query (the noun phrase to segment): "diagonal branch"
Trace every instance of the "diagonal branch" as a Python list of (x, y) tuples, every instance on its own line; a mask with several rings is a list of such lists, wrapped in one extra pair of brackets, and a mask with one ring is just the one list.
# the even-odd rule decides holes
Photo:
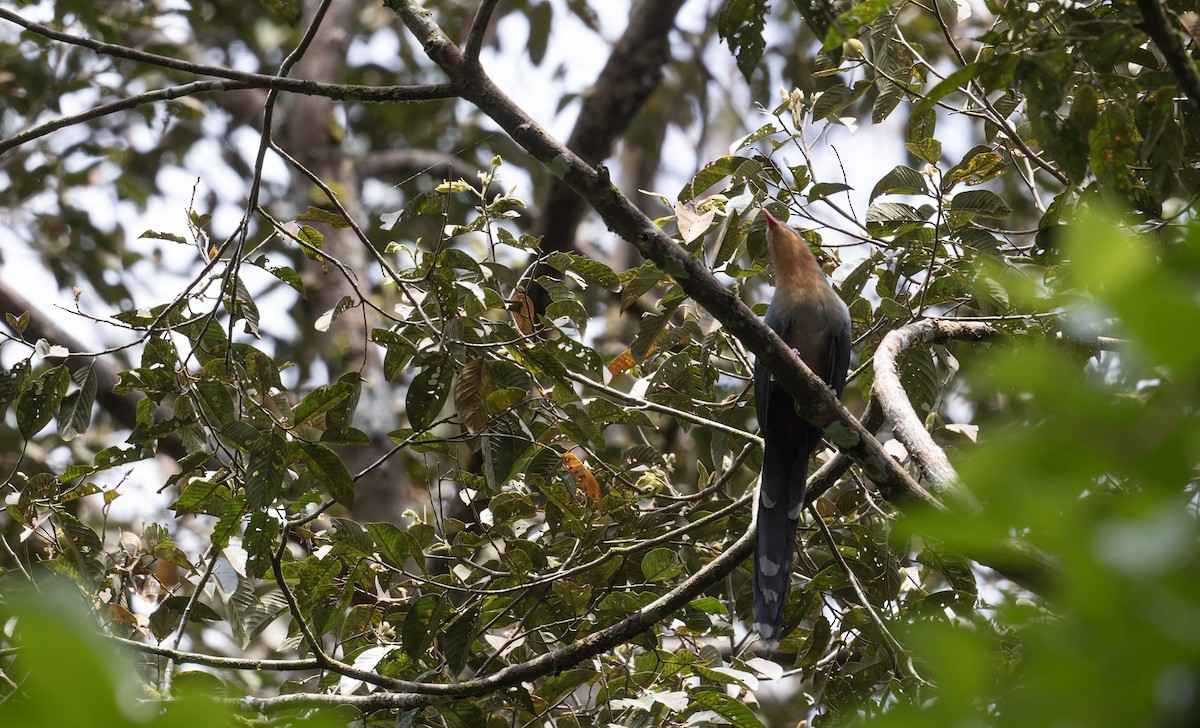
[(466, 57), (473, 59), (478, 59), (485, 35), (489, 26), (491, 18), (500, 0), (482, 0), (472, 24), (464, 50)]
[[(622, 36), (615, 44), (605, 66), (584, 97), (576, 124), (565, 145), (587, 164), (598, 164), (610, 155), (614, 143), (625, 131), (645, 102), (661, 83), (664, 66), (669, 59), (669, 35), (675, 26), (675, 17), (685, 0), (639, 0), (631, 11), (629, 22)], [(564, 181), (550, 178), (533, 235), (543, 237), (543, 250), (574, 250), (574, 232), (586, 210), (585, 201)]]
[(937, 499), (922, 489), (791, 350), (728, 288), (702, 262), (688, 253), (618, 191), (603, 168), (596, 170), (546, 132), (496, 86), (477, 62), (469, 61), (427, 14), (406, 0), (384, 0), (422, 44), (427, 54), (444, 70), (463, 95), (507, 131), (514, 140), (589, 203), (612, 230), (635, 246), (643, 256), (674, 277), (688, 295), (701, 304), (772, 371), (798, 404), (799, 411), (809, 421), (824, 428), (826, 436), (857, 463), (890, 499), (915, 499), (942, 509)]
[(147, 104), (170, 100), (196, 94), (218, 91), (230, 91), (250, 88), (249, 85), (239, 82), (227, 83), (219, 81), (198, 81), (192, 83), (155, 90), (98, 106), (79, 114), (58, 118), (14, 135), (7, 139), (0, 140), (0, 156), (16, 147), (66, 127), (82, 123)]
[(606, 651), (624, 642), (680, 609), (710, 585), (734, 570), (751, 553), (755, 524), (753, 520), (746, 532), (726, 550), (668, 593), (625, 619), (580, 639), (568, 646), (504, 668), (488, 676), (458, 683), (410, 683), (413, 692), (379, 693), (363, 696), (347, 696), (305, 693), (266, 698), (247, 697), (235, 702), (243, 709), (265, 711), (300, 705), (352, 705), (365, 712), (389, 709), (420, 707), (433, 703), (439, 697), (467, 697), (484, 694), (509, 687), (556, 672)]
[(1162, 53), (1180, 86), (1196, 109), (1200, 111), (1200, 70), (1185, 50), (1180, 34), (1170, 27), (1169, 20), (1159, 0), (1137, 0), (1137, 4), (1143, 18), (1142, 28), (1151, 38)]

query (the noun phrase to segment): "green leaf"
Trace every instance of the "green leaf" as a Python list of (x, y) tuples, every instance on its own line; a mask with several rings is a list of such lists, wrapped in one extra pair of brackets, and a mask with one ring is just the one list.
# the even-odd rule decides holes
[(286, 266), (267, 266), (265, 269), (274, 276), (300, 293), (301, 297), (306, 297), (306, 293), (303, 281), (299, 274), (293, 268)]
[(453, 370), (445, 358), (441, 358), (428, 365), (415, 377), (410, 385), (406, 398), (406, 408), (409, 419), (414, 429), (424, 429), (429, 427), (439, 415), (449, 396), (453, 379)]
[(298, 425), (302, 424), (316, 427), (324, 424), (325, 415), (335, 410), (350, 398), (356, 395), (356, 385), (351, 381), (340, 380), (332, 384), (320, 386), (304, 397), (295, 407), (292, 413), (293, 421)]
[(846, 85), (834, 85), (820, 92), (813, 103), (812, 116), (814, 120), (827, 119), (844, 109), (851, 100), (852, 90)]
[(65, 397), (62, 401), (57, 417), (59, 436), (68, 441), (86, 431), (90, 425), (92, 408), (97, 393), (97, 380), (92, 361), (73, 372), (72, 378), (78, 384), (78, 389)]
[(46, 370), (32, 380), (19, 396), (16, 407), (16, 416), (18, 428), (25, 439), (31, 438), (43, 429), (53, 417), (67, 389), (70, 379), (68, 372), (64, 366), (54, 366)]
[(310, 206), (307, 211), (297, 216), (296, 221), (301, 222), (315, 222), (328, 224), (336, 228), (349, 228), (350, 224), (341, 214), (323, 209)]
[(899, 203), (880, 203), (869, 206), (867, 213), (867, 223), (919, 222), (923, 222), (925, 218), (920, 214), (918, 210), (910, 205)]
[[(365, 529), (374, 542), (380, 556), (388, 564), (398, 569), (403, 569), (409, 556), (408, 542), (403, 531), (390, 523), (376, 522), (366, 524)], [(415, 558), (422, 558), (418, 553)]]
[(921, 115), (933, 109), (934, 105), (940, 100), (964, 87), (967, 83), (975, 79), (981, 69), (980, 63), (970, 63), (957, 69), (926, 93), (913, 111), (913, 116)]
[(418, 195), (406, 204), (404, 208), (400, 211), (381, 215), (381, 229), (387, 231), (392, 229), (397, 224), (406, 222), (418, 216), (429, 214), (441, 214), (445, 208), (446, 200), (445, 194), (437, 191), (428, 191)]
[(0, 416), (4, 415), (12, 401), (22, 392), (29, 375), (29, 359), (23, 359), (16, 362), (11, 369), (0, 372)]
[(452, 610), (443, 596), (435, 594), (425, 594), (418, 598), (409, 609), (402, 628), (402, 642), (404, 649), (412, 659), (419, 659), (425, 656), (435, 637), (443, 631), (443, 615)]
[(252, 513), (247, 522), (242, 545), (247, 553), (247, 575), (255, 579), (259, 579), (263, 577), (270, 567), (270, 561), (273, 555), (279, 530), (279, 522), (273, 514), (263, 511)]
[(873, 201), (882, 194), (928, 195), (929, 191), (926, 182), (926, 178), (917, 171), (906, 166), (901, 165), (895, 167), (877, 182), (870, 195), (869, 201)]
[(906, 91), (904, 87), (885, 79), (877, 83), (880, 89), (872, 108), (872, 123), (879, 124), (886, 120), (905, 97)]
[(321, 444), (305, 443), (300, 450), (309, 470), (317, 479), (336, 502), (348, 508), (353, 505), (354, 493), (354, 480), (342, 460), (329, 448)]
[(764, 728), (763, 724), (744, 703), (722, 692), (718, 692), (704, 687), (691, 689), (688, 694), (689, 698), (688, 713), (692, 714), (704, 710), (711, 710), (738, 728)]
[(678, 202), (689, 202), (727, 177), (738, 177), (745, 178), (756, 177), (761, 173), (763, 168), (761, 162), (745, 157), (732, 155), (719, 158), (708, 163), (692, 176), (690, 181), (682, 189), (678, 197)]
[(861, 29), (871, 25), (877, 18), (891, 10), (891, 3), (886, 0), (863, 0), (854, 4), (839, 15), (838, 22), (833, 24), (826, 32), (823, 44), (823, 50), (827, 52), (835, 49), (842, 45), (845, 41), (858, 35)]
[(258, 635), (275, 620), (288, 610), (287, 600), (279, 589), (273, 588), (260, 595), (255, 589), (253, 581), (248, 579), (241, 579), (235, 592), (226, 603), (232, 633), (237, 642), (243, 650), (248, 648)]
[(325, 239), (323, 234), (310, 226), (304, 225), (299, 228), (296, 234), (296, 239), (302, 243), (301, 249), (305, 256), (314, 261), (321, 262), (324, 260), (322, 255), (318, 252), (323, 245)]
[(624, 284), (621, 293), (621, 310), (625, 311), (643, 295), (659, 284), (663, 276), (662, 272), (651, 262), (647, 262), (637, 268), (625, 272), (621, 277)]
[(347, 295), (338, 300), (334, 307), (319, 316), (312, 326), (318, 331), (327, 332), (331, 326), (333, 322), (349, 309), (357, 307), (357, 302), (351, 297)]
[(955, 212), (970, 212), (987, 218), (1004, 218), (1011, 214), (1012, 210), (997, 194), (989, 190), (980, 189), (963, 192), (953, 196), (949, 209)]
[(646, 554), (642, 561), (641, 567), (643, 575), (648, 581), (656, 582), (668, 580), (678, 575), (684, 568), (677, 551), (665, 548), (657, 548)]
[(937, 164), (941, 157), (942, 151), (942, 143), (935, 139), (927, 139), (919, 141), (912, 141), (905, 144), (905, 148), (916, 157), (930, 164)]
[(619, 289), (621, 284), (620, 278), (610, 267), (603, 263), (571, 252), (556, 251), (547, 258), (546, 263), (563, 272), (570, 270), (578, 273), (585, 278), (613, 291)]
[(446, 627), (442, 635), (442, 652), (445, 656), (451, 672), (456, 674), (462, 671), (471, 652), (471, 647), (479, 625), (480, 611), (478, 607), (474, 607), (459, 615)]
[(282, 486), (285, 468), (281, 451), (284, 446), (282, 439), (269, 432), (263, 435), (252, 445), (245, 472), (245, 488), (247, 504), (252, 510), (260, 510), (270, 505), (278, 496)]
[(203, 379), (195, 383), (195, 392), (200, 404), (200, 408), (209, 425), (215, 427), (220, 428), (234, 419), (234, 409), (232, 396), (224, 383), (211, 379)]
[(178, 234), (149, 230), (145, 230), (139, 237), (139, 239), (157, 239), (186, 245), (190, 242), (184, 237)]
[(752, 0), (728, 0), (718, 16), (718, 32), (721, 39), (727, 43), (744, 78), (749, 82), (758, 65), (766, 44), (763, 35), (765, 24), (765, 17), (769, 11), (769, 3)]
[(808, 191), (807, 198), (809, 202), (820, 200), (841, 192), (847, 191), (852, 189), (850, 186), (843, 183), (815, 183)]
[(454, 401), (461, 423), (473, 434), (477, 434), (487, 426), (488, 418), (487, 397), (495, 389), (488, 361), (484, 359), (474, 359), (465, 363), (459, 372), (454, 388)]

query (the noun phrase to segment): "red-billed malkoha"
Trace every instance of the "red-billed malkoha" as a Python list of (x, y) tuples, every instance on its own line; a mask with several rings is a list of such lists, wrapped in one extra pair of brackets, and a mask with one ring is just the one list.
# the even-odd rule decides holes
[[(755, 630), (768, 644), (779, 640), (797, 535), (798, 521), (804, 504), (809, 457), (822, 439), (822, 432), (798, 415), (793, 399), (761, 363), (755, 363), (755, 392), (756, 410), (764, 443), (753, 578), (753, 613)], [(765, 211), (768, 226), (767, 238), (776, 278), (775, 293), (763, 321), (793, 348), (804, 363), (840, 395), (845, 384), (850, 354), (851, 326), (848, 308), (836, 294), (803, 238)]]

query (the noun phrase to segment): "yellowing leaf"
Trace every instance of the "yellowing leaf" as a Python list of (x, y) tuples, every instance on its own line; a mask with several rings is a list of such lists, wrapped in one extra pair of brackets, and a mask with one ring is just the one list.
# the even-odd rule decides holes
[(592, 502), (599, 506), (601, 502), (601, 496), (598, 482), (593, 475), (574, 454), (567, 452), (560, 457), (579, 487)]
[(612, 376), (616, 376), (630, 369), (636, 365), (631, 349), (628, 348), (611, 361), (607, 366), (608, 370)]
[(512, 311), (514, 320), (517, 327), (520, 332), (525, 335), (532, 335), (534, 330), (533, 326), (534, 308), (532, 301), (527, 294), (522, 291), (517, 291), (513, 296), (512, 300), (515, 305)]

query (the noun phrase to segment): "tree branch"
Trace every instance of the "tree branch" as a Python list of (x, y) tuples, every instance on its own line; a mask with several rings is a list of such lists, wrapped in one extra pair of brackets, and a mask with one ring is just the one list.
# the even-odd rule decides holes
[(500, 0), (482, 0), (472, 24), (464, 49), (465, 57), (472, 59), (478, 59), (486, 32), (489, 26), (492, 15)]
[(149, 104), (201, 93), (247, 89), (249, 85), (240, 82), (228, 83), (220, 81), (200, 81), (192, 83), (155, 90), (98, 106), (76, 115), (61, 117), (19, 133), (7, 139), (0, 140), (0, 155), (14, 148), (63, 128), (93, 120), (111, 114)]
[[(596, 164), (610, 156), (614, 142), (626, 130), (638, 111), (661, 82), (664, 66), (669, 58), (669, 33), (674, 27), (674, 19), (685, 0), (639, 0), (632, 9), (627, 27), (614, 46), (606, 64), (584, 97), (575, 126), (565, 145), (588, 164)], [(533, 234), (543, 237), (543, 251), (574, 250), (574, 233), (586, 209), (584, 201), (570, 186), (550, 177)]]
[(344, 696), (306, 693), (264, 698), (248, 697), (234, 702), (243, 709), (265, 711), (299, 705), (352, 705), (365, 712), (389, 709), (419, 707), (433, 703), (441, 696), (463, 698), (496, 691), (564, 669), (608, 650), (652, 626), (681, 608), (711, 585), (735, 569), (751, 553), (756, 522), (752, 521), (746, 532), (718, 556), (668, 593), (625, 619), (580, 639), (570, 645), (521, 663), (511, 665), (483, 678), (450, 684), (440, 683), (412, 683), (414, 692), (379, 693), (363, 696)]
[[(114, 394), (113, 389), (120, 380), (117, 370), (104, 361), (91, 357), (71, 356), (66, 361), (66, 365), (73, 372), (91, 361), (97, 378), (96, 402), (122, 426), (132, 430), (137, 425), (137, 411), (139, 396)], [(22, 336), (33, 341), (40, 339), (66, 347), (70, 351), (84, 351), (86, 347), (65, 330), (46, 317), (44, 313), (6, 285), (0, 282), (0, 312), (12, 313), (15, 317), (27, 312), (30, 318)], [(188, 454), (181, 440), (173, 436), (160, 442), (160, 451), (178, 461)], [(166, 420), (171, 417), (171, 413), (165, 413)]]
[(1158, 0), (1136, 0), (1143, 19), (1142, 27), (1162, 53), (1182, 89), (1196, 109), (1200, 112), (1200, 73), (1195, 62), (1188, 55), (1178, 32), (1171, 28), (1164, 9)]
[(406, 0), (385, 0), (385, 5), (397, 13), (428, 54), (451, 77), (451, 85), (460, 88), (464, 97), (497, 122), (514, 140), (587, 201), (613, 231), (637, 247), (643, 256), (674, 277), (687, 294), (702, 305), (771, 370), (797, 403), (799, 412), (809, 421), (824, 428), (826, 436), (853, 459), (890, 499), (915, 499), (943, 509), (937, 499), (922, 489), (807, 367), (786, 344), (757, 317), (733, 292), (723, 285), (705, 265), (680, 246), (617, 190), (605, 171), (597, 171), (541, 128), (495, 85), (478, 64), (467, 59), (432, 20), (429, 14)]
[(239, 71), (222, 67), (199, 64), (69, 34), (29, 20), (7, 9), (0, 7), (0, 18), (20, 26), (29, 32), (55, 41), (87, 48), (100, 54), (198, 75), (229, 79), (243, 84), (238, 88), (262, 88), (326, 97), (341, 101), (356, 101), (373, 102), (430, 100), (450, 98), (460, 95), (454, 85), (442, 84), (406, 86), (369, 86), (345, 84), (320, 83), (306, 80)]
[(880, 403), (887, 420), (891, 422), (895, 436), (905, 447), (937, 495), (952, 499), (968, 512), (977, 514), (981, 507), (971, 494), (963, 488), (953, 467), (943, 451), (935, 442), (916, 413), (900, 381), (899, 356), (914, 343), (938, 343), (953, 339), (981, 340), (999, 335), (999, 331), (985, 322), (959, 322), (943, 320), (922, 320), (892, 331), (885, 335), (874, 355), (874, 372), (873, 393)]
[[(960, 482), (957, 473), (943, 451), (933, 440), (916, 414), (900, 383), (897, 360), (904, 350), (916, 343), (938, 343), (953, 339), (979, 341), (1001, 335), (1001, 331), (984, 322), (954, 321), (933, 319), (919, 321), (888, 333), (880, 344), (874, 358), (875, 379), (873, 391), (896, 437), (906, 448), (937, 494), (955, 502), (960, 510), (976, 516), (983, 510), (977, 500)], [(1011, 580), (1031, 590), (1042, 591), (1058, 575), (1058, 566), (1052, 558), (1035, 548), (1016, 539), (1010, 539), (994, 553), (977, 560)]]

